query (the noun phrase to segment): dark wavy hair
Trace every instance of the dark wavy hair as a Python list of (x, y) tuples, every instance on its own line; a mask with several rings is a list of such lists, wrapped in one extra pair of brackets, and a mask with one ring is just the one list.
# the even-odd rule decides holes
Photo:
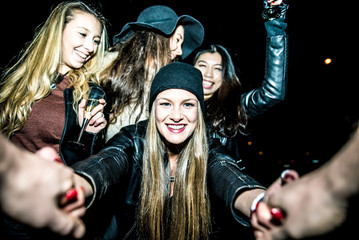
[(221, 136), (231, 138), (235, 137), (238, 133), (245, 134), (245, 130), (247, 125), (247, 116), (241, 104), (242, 86), (238, 76), (231, 57), (227, 50), (222, 45), (210, 45), (210, 46), (199, 51), (194, 58), (194, 66), (200, 56), (205, 53), (217, 53), (221, 55), (222, 61), (222, 75), (223, 81), (221, 87), (215, 92), (211, 98), (206, 100), (205, 104), (206, 106), (205, 113), (206, 113), (205, 117), (207, 126), (212, 134), (214, 132)]
[(136, 122), (138, 121), (141, 114), (145, 110), (142, 104), (145, 97), (145, 82), (152, 82), (155, 73), (157, 73), (160, 68), (170, 63), (170, 38), (154, 32), (145, 30), (143, 31), (138, 31), (130, 38), (117, 44), (111, 48), (111, 51), (118, 51), (118, 56), (101, 74), (101, 84), (110, 97), (112, 105), (111, 114), (113, 115), (112, 122), (124, 111), (124, 109), (132, 103), (135, 103), (135, 109), (141, 106), (141, 110), (136, 118)]

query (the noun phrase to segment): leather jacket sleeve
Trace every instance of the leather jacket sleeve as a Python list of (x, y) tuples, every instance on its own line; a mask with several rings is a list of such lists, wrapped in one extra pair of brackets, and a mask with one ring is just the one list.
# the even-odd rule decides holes
[(234, 209), (234, 203), (237, 197), (241, 192), (252, 189), (258, 188), (265, 189), (265, 187), (260, 184), (254, 179), (241, 170), (233, 159), (233, 158), (226, 154), (226, 150), (224, 148), (217, 139), (212, 139), (209, 155), (208, 164), (208, 183), (210, 195), (214, 195), (215, 198), (218, 199), (225, 204), (225, 208), (231, 212), (231, 213), (238, 222), (245, 226), (250, 226), (249, 219), (238, 211)]
[[(65, 107), (65, 124), (62, 136), (60, 143), (60, 153), (61, 157), (67, 165), (71, 165), (76, 162), (84, 159), (98, 152), (104, 146), (105, 142), (105, 135), (106, 127), (96, 134), (92, 133), (89, 133), (85, 131), (82, 137), (81, 141), (86, 147), (82, 149), (77, 148), (71, 144), (71, 141), (76, 141), (77, 137), (80, 132), (80, 127), (78, 123), (77, 113), (73, 110), (73, 104), (72, 89), (67, 89), (64, 91)], [(110, 104), (106, 104), (104, 111), (104, 116), (107, 122), (109, 121), (109, 108)], [(101, 89), (99, 86), (92, 85), (92, 87), (97, 87)], [(108, 102), (107, 96), (105, 95), (106, 102)]]
[[(107, 142), (105, 147), (98, 153), (85, 160), (78, 162), (71, 166), (75, 171), (78, 174), (86, 178), (92, 184), (94, 191), (92, 198), (87, 203), (88, 208), (96, 199), (102, 199), (111, 189), (119, 184), (125, 178), (134, 162), (138, 162), (136, 157), (140, 156), (136, 152), (140, 149), (138, 144), (135, 143), (133, 135), (133, 131), (127, 131), (128, 129), (133, 130), (134, 126), (135, 125), (124, 128), (117, 134)], [(140, 138), (139, 141), (143, 141)]]
[(288, 61), (287, 57), (288, 47), (288, 37), (285, 32), (286, 26), (287, 25), (284, 21), (284, 18), (279, 18), (274, 20), (265, 22), (265, 27), (267, 32), (266, 49), (265, 74), (262, 86), (247, 93), (242, 95), (241, 100), (242, 107), (243, 107), (247, 114), (248, 118), (252, 118), (264, 112), (278, 103), (284, 100), (287, 88), (287, 69)]

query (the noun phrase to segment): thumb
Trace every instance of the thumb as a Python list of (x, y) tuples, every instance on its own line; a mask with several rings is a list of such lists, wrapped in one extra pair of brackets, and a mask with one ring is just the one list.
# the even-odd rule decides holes
[(54, 149), (50, 147), (44, 147), (42, 148), (37, 151), (36, 150), (36, 155), (37, 155), (46, 160), (53, 161), (56, 159), (59, 159), (59, 157), (55, 149)]
[(86, 102), (86, 100), (84, 99), (82, 99), (78, 107), (78, 121), (80, 126), (82, 126), (83, 121), (84, 117)]

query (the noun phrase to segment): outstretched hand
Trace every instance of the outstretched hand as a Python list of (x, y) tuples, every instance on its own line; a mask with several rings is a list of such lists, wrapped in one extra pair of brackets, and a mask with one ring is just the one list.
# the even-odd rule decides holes
[(251, 222), (254, 232), (254, 234), (257, 240), (261, 239), (265, 240), (276, 239), (272, 237), (273, 231), (276, 231), (286, 220), (286, 212), (281, 205), (268, 205), (268, 202), (272, 197), (274, 195), (281, 191), (283, 187), (291, 184), (299, 178), (299, 174), (293, 170), (285, 170), (281, 175), (268, 189), (262, 201), (257, 204), (256, 209), (252, 213), (251, 218)]
[[(79, 217), (84, 214), (85, 208), (77, 208), (77, 211), (69, 211), (68, 207), (61, 207), (59, 201), (68, 191), (74, 187), (73, 170), (61, 164), (51, 161), (47, 161), (43, 159), (43, 155), (48, 159), (57, 159), (57, 153), (51, 148), (43, 148), (36, 154), (21, 150), (10, 143), (7, 150), (12, 154), (11, 164), (6, 171), (1, 177), (1, 184), (0, 191), (1, 203), (0, 205), (3, 212), (9, 216), (25, 224), (35, 228), (47, 228), (56, 233), (62, 235), (70, 235), (76, 238), (81, 238), (85, 232), (85, 226)], [(82, 201), (81, 195), (79, 201)]]

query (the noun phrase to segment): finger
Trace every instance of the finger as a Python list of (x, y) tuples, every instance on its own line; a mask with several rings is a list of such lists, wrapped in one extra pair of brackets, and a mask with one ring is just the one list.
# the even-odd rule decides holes
[(251, 227), (253, 228), (253, 232), (256, 239), (263, 239), (264, 233), (264, 232), (268, 231), (268, 229), (261, 225), (258, 220), (257, 213), (253, 213), (253, 215), (251, 217)]
[(76, 188), (71, 188), (73, 189), (68, 190), (64, 195), (60, 201), (60, 206), (64, 206), (69, 204), (77, 200), (78, 194), (78, 192)]
[(86, 207), (84, 206), (80, 208), (78, 208), (68, 213), (72, 216), (78, 218), (80, 218), (84, 216), (86, 212)]
[(273, 6), (276, 6), (281, 4), (282, 2), (282, 0), (268, 0), (268, 3)]
[(101, 104), (99, 104), (94, 108), (93, 108), (91, 112), (91, 116), (94, 116), (98, 114), (99, 112), (103, 112), (104, 110), (104, 106), (106, 105), (99, 103)]
[(62, 209), (63, 211), (68, 213), (73, 211), (76, 209), (83, 207), (85, 203), (85, 195), (83, 187), (79, 187), (75, 189), (76, 191), (76, 198), (72, 197), (67, 199), (67, 202), (64, 203), (66, 204)]
[(273, 229), (272, 229), (270, 233), (271, 237), (271, 239), (278, 240), (287, 239), (288, 237), (288, 233), (287, 235), (283, 227), (277, 227)]
[(82, 124), (84, 116), (85, 108), (86, 104), (86, 100), (84, 99), (82, 99), (78, 107), (79, 107), (78, 112), (78, 120), (80, 124), (81, 127), (82, 125)]
[(98, 112), (95, 116), (94, 115), (89, 123), (90, 126), (94, 127), (98, 127), (100, 126), (105, 127), (107, 123), (106, 118), (105, 120), (103, 112)]
[(106, 100), (104, 99), (100, 99), (99, 102), (101, 104), (105, 106), (106, 106)]
[(56, 209), (53, 216), (49, 220), (49, 224), (48, 226), (50, 230), (54, 232), (63, 236), (71, 235), (76, 238), (80, 238), (84, 236), (85, 232), (85, 226), (81, 220), (65, 213), (62, 211), (58, 209)]
[(60, 159), (61, 162), (61, 160), (54, 148), (48, 147), (44, 147), (36, 151), (36, 156), (37, 155), (46, 160), (51, 161), (58, 161), (55, 159)]
[(273, 227), (272, 221), (273, 217), (271, 213), (271, 209), (266, 203), (260, 202), (258, 205), (256, 212), (256, 216), (259, 224), (267, 229), (269, 229)]

